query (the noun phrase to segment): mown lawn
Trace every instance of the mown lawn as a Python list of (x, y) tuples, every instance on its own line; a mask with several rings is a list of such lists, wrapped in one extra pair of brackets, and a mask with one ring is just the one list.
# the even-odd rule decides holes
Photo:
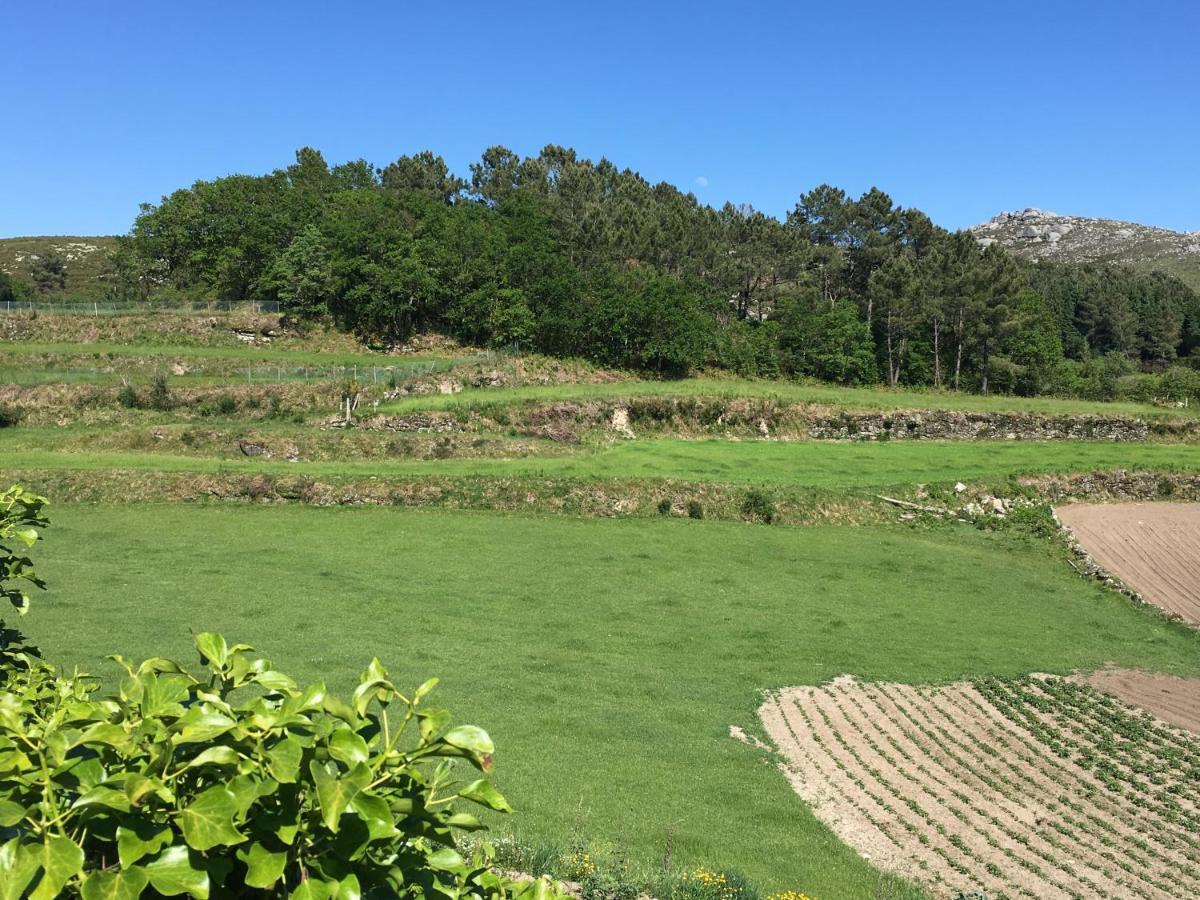
[(0, 457), (7, 468), (26, 470), (99, 469), (157, 470), (181, 472), (260, 472), (331, 477), (528, 477), (602, 479), (672, 479), (693, 482), (776, 485), (865, 490), (924, 482), (1001, 479), (1016, 475), (1121, 469), (1142, 470), (1200, 469), (1200, 445), (1066, 441), (1046, 442), (999, 441), (995, 442), (901, 441), (864, 443), (686, 440), (631, 441), (565, 455), (541, 457), (428, 460), (389, 459), (291, 463), (234, 457), (225, 459), (137, 452), (73, 452), (50, 449), (62, 439), (53, 431), (16, 428), (0, 432)]
[(874, 896), (875, 874), (812, 818), (768, 756), (728, 737), (730, 724), (755, 729), (754, 711), (763, 689), (819, 683), (845, 672), (875, 679), (925, 683), (984, 673), (1060, 672), (1112, 662), (1189, 674), (1200, 674), (1200, 637), (1077, 577), (1047, 546), (1010, 535), (966, 528), (780, 528), (678, 520), (612, 520), (380, 509), (129, 504), (52, 507), (53, 525), (37, 553), (51, 587), (21, 624), (53, 660), (111, 675), (105, 654), (189, 656), (189, 631), (215, 629), (258, 646), (285, 669), (305, 678), (324, 677), (341, 688), (377, 653), (401, 684), (440, 675), (438, 698), (460, 718), (487, 726), (498, 743), (497, 781), (520, 812), (502, 826), (534, 839), (566, 843), (576, 833), (626, 848), (636, 865), (655, 865), (671, 832), (677, 864), (739, 867), (768, 889), (796, 888), (825, 900)]
[(677, 397), (774, 398), (787, 403), (808, 403), (857, 410), (910, 410), (941, 409), (974, 412), (1021, 412), (1051, 415), (1078, 415), (1195, 418), (1198, 408), (1173, 409), (1132, 402), (1106, 402), (1048, 397), (1024, 397), (869, 387), (855, 388), (825, 384), (782, 381), (693, 378), (674, 381), (635, 381), (594, 384), (564, 384), (467, 390), (455, 395), (428, 395), (402, 398), (380, 406), (379, 411), (396, 413), (420, 410), (446, 410), (464, 407), (575, 400), (630, 398), (648, 396)]

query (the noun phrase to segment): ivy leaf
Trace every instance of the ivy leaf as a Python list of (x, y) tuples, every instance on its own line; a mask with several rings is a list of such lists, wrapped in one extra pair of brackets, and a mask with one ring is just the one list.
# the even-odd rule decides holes
[(290, 895), (291, 900), (330, 900), (335, 897), (338, 886), (336, 882), (329, 882), (316, 878), (310, 877), (302, 882)]
[(214, 668), (221, 669), (226, 665), (229, 655), (229, 649), (225, 638), (219, 634), (206, 632), (195, 635), (194, 642), (196, 648), (206, 662), (210, 663)]
[(295, 783), (298, 778), (303, 752), (303, 746), (296, 738), (289, 736), (271, 747), (267, 752), (269, 772), (279, 782), (285, 784)]
[(174, 739), (175, 743), (206, 742), (228, 731), (237, 724), (233, 719), (219, 712), (200, 706), (193, 706), (175, 722), (174, 728), (177, 732)]
[(227, 746), (219, 745), (204, 750), (188, 763), (187, 768), (192, 768), (207, 765), (212, 765), (220, 767), (236, 766), (241, 759), (235, 750)]
[(426, 855), (426, 862), (430, 867), (444, 871), (455, 871), (461, 869), (465, 864), (463, 859), (458, 852), (450, 848), (443, 848)]
[(172, 896), (188, 893), (196, 900), (208, 900), (210, 885), (208, 873), (199, 864), (200, 858), (193, 855), (189, 848), (183, 845), (175, 845), (164, 851), (158, 858), (146, 865), (145, 870), (154, 889), (163, 895)]
[(247, 886), (264, 889), (272, 888), (282, 875), (287, 863), (287, 852), (273, 852), (266, 849), (262, 844), (254, 843), (247, 849), (237, 850), (237, 856), (247, 867), (245, 882)]
[(7, 827), (13, 826), (20, 822), (25, 816), (25, 808), (20, 804), (10, 800), (0, 800), (0, 826)]
[(341, 727), (334, 731), (329, 740), (329, 752), (332, 757), (350, 767), (366, 762), (369, 752), (366, 742), (360, 735), (348, 727)]
[(68, 837), (50, 834), (46, 836), (42, 844), (35, 848), (35, 854), (44, 874), (29, 896), (31, 900), (54, 900), (59, 894), (63, 886), (83, 868), (84, 854), (82, 848)]
[(369, 833), (370, 840), (377, 840), (389, 838), (394, 836), (398, 833), (394, 823), (394, 816), (385, 800), (378, 796), (362, 791), (354, 796), (350, 803), (351, 809), (360, 816), (367, 826)]
[(486, 780), (480, 779), (471, 783), (459, 791), (459, 796), (477, 803), (487, 808), (498, 811), (512, 813), (512, 808), (505, 798)]
[(145, 870), (136, 866), (132, 868), (126, 867), (120, 870), (110, 869), (92, 872), (84, 882), (81, 888), (81, 900), (138, 900), (150, 880)]
[(35, 853), (28, 847), (21, 844), (19, 837), (15, 837), (0, 846), (0, 900), (21, 900), (26, 887), (33, 878), (39, 867), (39, 861)]
[(233, 819), (238, 810), (237, 798), (226, 786), (217, 785), (202, 792), (180, 815), (180, 824), (188, 844), (193, 849), (203, 851), (222, 845), (226, 846), (240, 843), (246, 839), (234, 826)]
[(344, 813), (353, 797), (369, 782), (369, 772), (361, 765), (340, 779), (329, 767), (314, 760), (310, 765), (310, 772), (316, 785), (322, 818), (326, 826), (335, 834), (338, 830), (340, 817)]
[(152, 855), (171, 843), (173, 831), (167, 826), (144, 819), (134, 819), (119, 826), (116, 831), (118, 855), (121, 866), (127, 869), (143, 857)]
[(444, 736), (443, 740), (452, 746), (479, 755), (489, 755), (494, 753), (494, 745), (487, 732), (476, 726), (468, 725), (454, 727)]
[(32, 527), (19, 527), (12, 530), (13, 535), (28, 547), (32, 547), (37, 541), (39, 536), (37, 530)]

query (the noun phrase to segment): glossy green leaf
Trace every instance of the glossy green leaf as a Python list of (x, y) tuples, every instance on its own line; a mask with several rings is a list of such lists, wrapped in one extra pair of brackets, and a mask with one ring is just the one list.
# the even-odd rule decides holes
[(177, 732), (176, 743), (206, 742), (228, 731), (236, 725), (236, 721), (220, 712), (200, 706), (193, 706), (175, 722), (174, 728)]
[(458, 852), (450, 848), (443, 848), (426, 855), (426, 862), (430, 867), (445, 871), (452, 871), (457, 870), (464, 866), (465, 862)]
[(329, 740), (329, 752), (333, 758), (351, 767), (368, 760), (369, 752), (365, 739), (348, 727), (341, 727), (334, 731)]
[(265, 889), (272, 888), (282, 875), (287, 863), (287, 854), (283, 852), (273, 852), (266, 849), (263, 845), (256, 843), (237, 851), (237, 857), (247, 866), (246, 884), (251, 887)]
[(229, 655), (229, 648), (223, 635), (207, 632), (195, 634), (194, 643), (196, 648), (204, 659), (220, 670), (226, 665)]
[(132, 868), (108, 869), (92, 872), (83, 883), (81, 889), (82, 900), (138, 900), (149, 882), (149, 876), (145, 870), (136, 866)]
[(468, 725), (454, 727), (444, 735), (443, 740), (452, 746), (480, 755), (489, 755), (494, 753), (494, 745), (487, 732), (476, 726)]
[(241, 758), (235, 750), (226, 746), (215, 746), (205, 750), (192, 759), (188, 764), (188, 769), (207, 765), (222, 767), (236, 766)]
[(367, 826), (371, 840), (377, 840), (389, 838), (394, 836), (398, 833), (394, 823), (395, 818), (387, 803), (383, 798), (365, 791), (361, 791), (354, 796), (350, 804), (351, 809), (360, 816)]
[(4, 799), (0, 799), (0, 826), (9, 827), (15, 825), (23, 819), (25, 815), (25, 807), (20, 804), (10, 800)]
[(0, 900), (21, 900), (27, 887), (39, 869), (39, 860), (30, 846), (22, 845), (19, 837), (15, 837), (0, 846)]
[(269, 772), (278, 782), (286, 784), (295, 783), (298, 777), (303, 754), (303, 745), (294, 737), (290, 736), (273, 745), (267, 752)]
[(369, 780), (369, 773), (357, 769), (341, 777), (327, 765), (313, 761), (310, 765), (310, 772), (316, 786), (322, 818), (326, 826), (335, 834), (338, 830), (340, 817), (346, 810), (351, 800)]
[(152, 822), (145, 819), (130, 819), (116, 829), (118, 856), (121, 865), (127, 868), (145, 857), (154, 855), (172, 842), (173, 833), (167, 825)]
[(504, 812), (512, 812), (512, 808), (505, 798), (486, 780), (480, 779), (471, 783), (459, 791), (459, 796), (472, 801), (493, 810)]
[(202, 852), (216, 846), (238, 844), (246, 839), (234, 826), (233, 819), (238, 811), (237, 800), (233, 792), (226, 787), (220, 785), (204, 790), (180, 815), (180, 824), (189, 846)]
[(29, 896), (29, 900), (54, 900), (67, 882), (83, 869), (84, 855), (82, 848), (68, 837), (50, 834), (46, 836), (40, 845), (34, 845), (34, 851), (42, 871), (42, 876)]
[(210, 888), (210, 881), (208, 873), (203, 867), (201, 858), (183, 845), (175, 845), (162, 852), (159, 857), (145, 866), (145, 870), (154, 889), (167, 896), (174, 896), (186, 893), (198, 900), (208, 900)]

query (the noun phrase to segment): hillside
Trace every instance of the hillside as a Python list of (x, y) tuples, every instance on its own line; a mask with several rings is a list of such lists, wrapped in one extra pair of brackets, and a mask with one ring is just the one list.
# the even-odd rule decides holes
[(1200, 291), (1200, 231), (1183, 233), (1161, 228), (1114, 220), (1062, 215), (1032, 207), (1019, 212), (1003, 212), (971, 229), (983, 246), (998, 243), (1026, 258), (1067, 263), (1106, 262), (1126, 264), (1140, 269), (1162, 271), (1173, 275)]
[(116, 248), (116, 238), (109, 236), (39, 236), (27, 237), (0, 238), (0, 272), (28, 281), (31, 280), (30, 264), (37, 258), (52, 255), (60, 256), (65, 265), (67, 276), (67, 289), (51, 297), (67, 300), (99, 300), (103, 293), (106, 278), (111, 269), (111, 257)]

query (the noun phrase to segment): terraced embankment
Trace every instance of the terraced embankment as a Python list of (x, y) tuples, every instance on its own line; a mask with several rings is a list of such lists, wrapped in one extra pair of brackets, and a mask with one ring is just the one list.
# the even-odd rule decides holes
[(825, 686), (788, 689), (769, 699), (760, 710), (762, 721), (786, 760), (785, 771), (797, 792), (839, 837), (880, 868), (911, 877), (940, 897), (980, 888), (993, 898), (1192, 898), (1200, 895), (1200, 804), (1195, 786), (1200, 774), (1200, 740), (1087, 687), (1061, 678), (1037, 676), (1012, 680), (991, 679), (926, 688), (895, 684), (867, 684), (844, 676)]

